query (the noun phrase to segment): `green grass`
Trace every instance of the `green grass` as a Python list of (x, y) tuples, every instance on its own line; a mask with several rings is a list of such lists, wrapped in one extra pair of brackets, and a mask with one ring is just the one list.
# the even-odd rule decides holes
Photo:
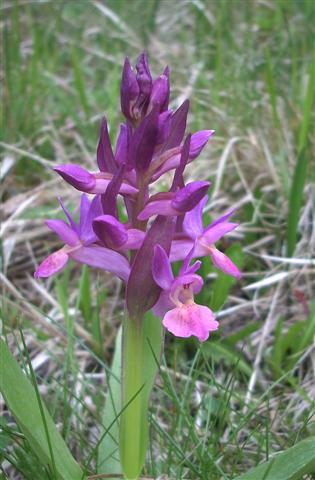
[[(22, 294), (24, 301), (3, 282), (1, 315), (10, 348), (23, 366), (26, 362), (12, 335), (22, 326), (31, 359), (38, 360), (41, 352), (48, 359), (34, 370), (40, 394), (77, 461), (92, 474), (96, 474), (98, 444), (116, 332), (121, 321), (122, 293), (119, 285), (106, 275), (71, 266), (61, 276), (44, 284), (45, 296), (29, 281), (36, 264), (57, 245), (39, 229), (43, 218), (56, 218), (56, 196), (60, 193), (71, 210), (75, 210), (77, 196), (61, 183), (55, 184), (51, 164), (73, 162), (93, 168), (100, 118), (106, 113), (109, 120), (111, 137), (114, 141), (119, 125), (119, 86), (121, 67), (126, 54), (134, 60), (141, 49), (148, 48), (154, 73), (159, 74), (167, 63), (171, 68), (174, 107), (183, 95), (191, 96), (190, 131), (211, 127), (217, 132), (205, 154), (188, 170), (191, 178), (202, 175), (212, 181), (211, 218), (235, 203), (240, 207), (235, 217), (243, 224), (236, 238), (221, 244), (241, 266), (245, 276), (239, 284), (219, 274), (205, 261), (201, 271), (206, 284), (198, 299), (219, 312), (220, 332), (203, 346), (192, 340), (182, 341), (167, 335), (163, 363), (153, 395), (150, 414), (151, 440), (145, 473), (154, 478), (166, 473), (170, 478), (216, 480), (235, 478), (261, 462), (315, 434), (314, 419), (312, 348), (314, 340), (314, 266), (283, 264), (264, 259), (260, 255), (309, 259), (315, 256), (312, 243), (314, 161), (314, 71), (315, 3), (311, 0), (278, 0), (273, 2), (225, 1), (109, 0), (105, 2), (20, 2), (11, 0), (0, 7), (3, 17), (1, 28), (3, 50), (2, 101), (0, 137), (0, 154), (14, 162), (4, 179), (2, 193), (6, 220), (35, 188), (40, 196), (13, 222), (1, 241), (1, 273)], [(0, 427), (0, 459), (3, 478), (34, 480), (54, 478), (53, 472), (45, 469), (6, 409)], [(246, 291), (241, 288), (280, 271), (291, 273), (282, 284), (259, 366), (254, 391), (247, 395), (262, 332), (277, 284)], [(27, 308), (30, 303), (61, 335), (53, 337)], [(15, 246), (9, 263), (4, 265), (11, 245)], [(224, 152), (230, 140), (234, 142), (225, 159)]]

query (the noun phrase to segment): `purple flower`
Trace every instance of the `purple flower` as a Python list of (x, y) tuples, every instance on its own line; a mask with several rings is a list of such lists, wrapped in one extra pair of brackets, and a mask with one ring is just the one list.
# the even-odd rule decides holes
[(143, 51), (137, 59), (136, 68), (136, 74), (132, 69), (129, 59), (127, 58), (124, 65), (121, 84), (121, 109), (126, 118), (133, 124), (136, 125), (148, 114), (156, 107), (160, 113), (168, 109), (168, 105), (170, 88), (169, 81), (169, 71), (167, 67), (162, 75), (153, 81), (149, 66), (147, 53)]
[[(217, 249), (215, 244), (222, 236), (236, 228), (238, 224), (228, 221), (234, 210), (230, 211), (205, 228), (202, 223), (202, 213), (206, 203), (210, 182), (200, 180), (185, 184), (184, 175), (186, 166), (197, 158), (215, 130), (202, 130), (185, 136), (190, 101), (185, 100), (176, 111), (169, 110), (170, 85), (168, 68), (154, 80), (149, 69), (147, 53), (143, 52), (137, 59), (134, 71), (128, 58), (124, 62), (121, 86), (121, 109), (126, 119), (120, 126), (115, 148), (113, 150), (106, 118), (102, 120), (96, 154), (97, 171), (93, 172), (75, 164), (59, 165), (54, 170), (67, 182), (79, 191), (95, 195), (91, 203), (85, 194), (81, 195), (80, 222), (76, 223), (61, 203), (69, 223), (62, 220), (48, 220), (46, 225), (58, 235), (64, 246), (45, 259), (35, 272), (35, 277), (48, 277), (62, 270), (69, 259), (111, 272), (126, 283), (126, 305), (130, 318), (137, 322), (141, 322), (146, 311), (152, 309), (156, 315), (163, 317), (163, 325), (173, 334), (181, 337), (196, 336), (201, 341), (207, 340), (210, 331), (218, 329), (218, 324), (209, 308), (195, 304), (194, 295), (204, 286), (201, 277), (196, 274), (201, 262), (190, 263), (191, 259), (209, 255), (217, 268), (239, 279), (241, 273), (228, 257)], [(153, 194), (151, 185), (173, 169), (173, 177), (164, 191)], [(171, 263), (183, 259), (183, 264), (176, 279), (172, 274)]]
[(194, 301), (194, 294), (198, 294), (203, 285), (203, 281), (201, 277), (195, 273), (200, 266), (201, 261), (189, 266), (193, 253), (193, 249), (187, 256), (179, 272), (178, 276), (174, 278), (168, 256), (163, 248), (158, 245), (154, 249), (154, 254), (152, 270), (154, 279), (162, 290), (160, 297), (153, 309), (154, 313), (158, 316), (163, 316), (162, 322), (165, 328), (176, 336), (181, 337), (186, 337), (195, 336), (202, 342), (207, 340), (210, 332), (218, 329), (219, 324), (215, 319), (212, 311), (206, 306), (197, 305)]
[[(80, 166), (75, 164), (64, 164), (53, 168), (62, 178), (79, 191), (87, 193), (98, 194), (102, 194), (106, 192), (107, 188), (114, 175), (106, 172), (91, 173)], [(125, 181), (121, 184), (120, 192), (121, 194), (130, 195), (137, 193), (137, 189)]]
[(68, 219), (69, 225), (64, 221), (59, 219), (46, 221), (47, 226), (56, 233), (59, 238), (65, 245), (60, 249), (48, 256), (40, 265), (37, 269), (34, 275), (36, 278), (43, 277), (48, 277), (62, 270), (66, 265), (70, 258), (80, 263), (109, 271), (126, 281), (129, 275), (130, 268), (129, 263), (126, 258), (115, 251), (98, 246), (96, 242), (97, 238), (92, 228), (92, 223), (94, 218), (99, 216), (102, 211), (101, 208), (100, 198), (96, 196), (91, 203), (84, 193), (81, 197), (80, 212), (80, 221), (77, 225), (70, 214), (60, 201), (61, 205)]
[(145, 237), (145, 232), (142, 231), (123, 224), (113, 216), (109, 215), (103, 215), (96, 217), (93, 221), (93, 228), (98, 238), (104, 246), (117, 250), (129, 250), (139, 249)]
[(214, 244), (227, 233), (237, 228), (238, 224), (229, 222), (228, 220), (236, 210), (231, 210), (205, 228), (203, 227), (202, 218), (203, 209), (209, 197), (205, 196), (196, 207), (186, 214), (183, 224), (183, 233), (180, 238), (174, 240), (172, 244), (171, 255), (171, 261), (177, 261), (185, 258), (185, 257), (195, 244), (194, 257), (201, 257), (209, 255), (214, 265), (225, 273), (237, 278), (241, 278), (241, 273), (233, 262), (224, 254), (217, 249)]
[(195, 207), (204, 196), (209, 187), (210, 182), (192, 182), (176, 192), (160, 193), (150, 198), (150, 199), (144, 208), (138, 216), (138, 219), (142, 220), (146, 220), (150, 217), (157, 214), (165, 216), (178, 216), (190, 211)]

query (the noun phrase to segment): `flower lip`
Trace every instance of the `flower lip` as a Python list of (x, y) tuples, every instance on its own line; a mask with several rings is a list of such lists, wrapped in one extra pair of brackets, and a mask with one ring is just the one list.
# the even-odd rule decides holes
[[(170, 297), (176, 306), (181, 303), (186, 303), (187, 299), (189, 303), (193, 299), (193, 295), (199, 293), (204, 283), (202, 277), (196, 274), (184, 274), (176, 278), (172, 283), (170, 290)], [(190, 295), (188, 298), (186, 290), (190, 290)]]
[(192, 336), (196, 336), (199, 341), (203, 342), (208, 339), (209, 333), (218, 329), (219, 325), (215, 319), (212, 311), (207, 307), (198, 305), (194, 303), (187, 305), (182, 305), (167, 312), (163, 319), (162, 323), (166, 329), (176, 336), (184, 338)]

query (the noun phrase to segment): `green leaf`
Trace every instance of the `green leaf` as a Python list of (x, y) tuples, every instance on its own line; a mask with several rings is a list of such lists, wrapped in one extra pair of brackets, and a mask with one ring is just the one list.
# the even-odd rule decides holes
[(121, 352), (122, 328), (120, 327), (116, 338), (114, 358), (112, 363), (111, 374), (107, 373), (108, 383), (108, 392), (105, 406), (102, 418), (102, 426), (101, 435), (103, 435), (110, 426), (110, 428), (100, 443), (98, 453), (98, 474), (121, 474), (121, 469), (119, 455), (119, 418), (117, 418), (121, 410), (121, 386), (120, 382), (121, 368)]
[(301, 480), (304, 475), (314, 473), (315, 469), (315, 437), (313, 437), (301, 441), (292, 447), (281, 453), (275, 455), (267, 461), (244, 474), (234, 479), (235, 480)]
[[(0, 390), (11, 412), (24, 435), (42, 464), (50, 467), (51, 470), (56, 472), (58, 480), (80, 480), (82, 477), (82, 471), (72, 456), (65, 443), (58, 431), (49, 413), (42, 401), (39, 403), (35, 388), (29, 381), (10, 352), (4, 340), (0, 338)], [(43, 420), (42, 412), (44, 415), (45, 423)], [(53, 453), (53, 460), (51, 453)]]

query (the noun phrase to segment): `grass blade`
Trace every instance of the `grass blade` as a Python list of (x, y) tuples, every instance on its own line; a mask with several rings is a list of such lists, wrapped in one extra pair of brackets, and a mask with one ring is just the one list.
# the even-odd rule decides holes
[[(55, 464), (56, 480), (80, 480), (82, 477), (82, 471), (72, 456), (63, 439), (57, 430), (55, 425), (48, 411), (41, 401), (42, 411), (41, 411), (35, 389), (28, 380), (9, 350), (4, 340), (0, 338), (0, 390), (11, 412), (31, 446), (33, 450), (43, 465), (49, 465), (53, 472)], [(47, 430), (44, 428), (42, 412), (44, 414)], [(47, 440), (47, 431), (49, 432), (49, 443)], [(52, 460), (51, 452), (53, 452), (54, 463)]]
[(301, 441), (287, 450), (273, 457), (267, 461), (235, 479), (236, 480), (300, 480), (305, 475), (314, 473), (315, 469), (315, 437), (313, 437)]
[(309, 130), (311, 121), (311, 114), (314, 101), (315, 91), (315, 49), (311, 66), (307, 90), (304, 102), (303, 117), (299, 135), (298, 148), (298, 154), (297, 163), (295, 169), (290, 193), (289, 204), (288, 224), (287, 231), (287, 252), (288, 256), (292, 256), (295, 249), (297, 238), (297, 229), (300, 209), (302, 204), (303, 190), (307, 175), (308, 157), (307, 147)]

